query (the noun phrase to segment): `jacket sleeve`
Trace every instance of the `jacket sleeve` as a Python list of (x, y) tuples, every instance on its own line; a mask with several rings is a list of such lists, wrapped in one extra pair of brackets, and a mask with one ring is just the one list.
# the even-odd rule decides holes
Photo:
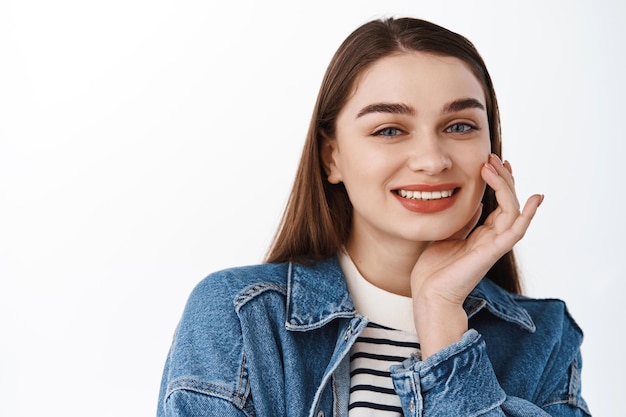
[(252, 403), (247, 389), (239, 393), (217, 383), (210, 383), (202, 380), (195, 376), (169, 378), (171, 374), (170, 367), (171, 358), (167, 358), (160, 390), (156, 417), (209, 417), (213, 416), (230, 417), (249, 417), (255, 415)]
[(405, 416), (418, 417), (434, 417), (455, 415), (462, 416), (484, 416), (488, 417), (505, 416), (526, 416), (581, 417), (589, 415), (584, 402), (580, 397), (580, 380), (572, 373), (577, 371), (576, 358), (569, 368), (570, 372), (559, 377), (558, 389), (563, 388), (567, 392), (553, 392), (546, 396), (554, 400), (544, 404), (535, 404), (527, 400), (506, 395), (499, 383), (487, 354), (485, 341), (476, 330), (470, 329), (459, 342), (445, 348), (423, 361), (416, 357), (412, 357), (391, 368), (392, 377), (395, 389), (400, 397)]
[(249, 413), (245, 410), (234, 405), (232, 401), (226, 400), (213, 395), (202, 393), (190, 389), (179, 388), (171, 392), (160, 402), (157, 414), (158, 417), (200, 417), (204, 416), (237, 417), (249, 417), (255, 414)]
[(157, 417), (202, 417), (206, 416), (241, 417), (254, 415), (254, 410), (241, 339), (241, 330), (233, 306), (233, 294), (229, 283), (230, 277), (224, 272), (209, 277), (198, 284), (188, 299), (184, 312), (176, 330), (166, 361), (162, 378), (157, 409)]

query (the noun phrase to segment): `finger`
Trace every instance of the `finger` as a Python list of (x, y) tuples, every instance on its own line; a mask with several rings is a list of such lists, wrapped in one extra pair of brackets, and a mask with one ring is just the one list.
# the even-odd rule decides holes
[(510, 188), (514, 189), (514, 179), (512, 175), (512, 168), (511, 163), (507, 161), (503, 162), (496, 154), (491, 154), (488, 162), (494, 167), (499, 176), (503, 178), (509, 186)]
[(509, 161), (507, 160), (506, 159), (503, 163), (503, 164), (509, 173), (513, 186), (515, 183), (515, 177), (513, 176), (512, 167)]
[(511, 188), (506, 179), (500, 176), (492, 165), (487, 163), (484, 166), (481, 172), (483, 178), (491, 188), (495, 191), (495, 195), (498, 205), (496, 209), (489, 215), (485, 221), (485, 225), (494, 229), (496, 233), (502, 233), (511, 227), (520, 214), (520, 206), (514, 188)]
[[(504, 212), (513, 212), (518, 213), (520, 207), (515, 190), (514, 185), (499, 173), (497, 168), (490, 163), (485, 163), (481, 171), (481, 174), (486, 183), (495, 191), (497, 202)], [(502, 165), (500, 168), (500, 172), (508, 172)]]
[(522, 211), (512, 225), (508, 233), (502, 235), (504, 238), (511, 240), (509, 243), (511, 247), (520, 240), (525, 234), (530, 224), (536, 213), (538, 208), (544, 200), (544, 195), (540, 194), (534, 194), (526, 202)]
[(530, 225), (531, 222), (536, 213), (537, 209), (543, 200), (543, 195), (536, 194), (530, 197), (527, 201), (522, 211), (509, 226), (509, 227), (496, 233), (496, 236), (492, 235), (487, 245), (481, 247), (487, 251), (487, 256), (497, 259), (510, 250), (522, 239)]
[(513, 174), (512, 169), (512, 167), (509, 161), (508, 160), (504, 160), (506, 161), (503, 161), (503, 164), (507, 170), (508, 170), (511, 175)]

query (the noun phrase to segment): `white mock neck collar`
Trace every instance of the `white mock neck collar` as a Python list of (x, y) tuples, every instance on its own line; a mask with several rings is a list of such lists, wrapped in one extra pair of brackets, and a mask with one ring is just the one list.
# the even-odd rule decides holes
[(412, 333), (416, 333), (413, 317), (413, 306), (411, 297), (407, 297), (395, 294), (384, 290), (374, 285), (365, 279), (361, 274), (345, 249), (345, 247), (339, 250), (338, 257), (341, 268), (346, 278), (347, 284), (357, 312), (367, 317), (370, 322), (387, 327)]

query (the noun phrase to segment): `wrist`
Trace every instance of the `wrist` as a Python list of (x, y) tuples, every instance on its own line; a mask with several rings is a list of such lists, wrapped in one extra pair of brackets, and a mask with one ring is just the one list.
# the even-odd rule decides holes
[(468, 331), (468, 322), (467, 315), (461, 305), (434, 298), (420, 297), (414, 297), (414, 320), (421, 347), (422, 360), (424, 360), (438, 351), (448, 346), (461, 340), (462, 336)]

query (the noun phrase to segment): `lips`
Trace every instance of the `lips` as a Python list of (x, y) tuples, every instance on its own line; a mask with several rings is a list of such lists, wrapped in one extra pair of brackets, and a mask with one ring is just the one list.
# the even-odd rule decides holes
[(403, 186), (397, 189), (393, 190), (393, 193), (402, 205), (408, 210), (412, 212), (423, 213), (432, 213), (445, 210), (453, 206), (457, 199), (460, 188), (458, 184), (438, 184), (434, 185), (426, 184)]
[(444, 190), (438, 191), (413, 191), (400, 189), (395, 191), (398, 195), (404, 198), (416, 200), (436, 200), (451, 197), (454, 193), (455, 189)]

